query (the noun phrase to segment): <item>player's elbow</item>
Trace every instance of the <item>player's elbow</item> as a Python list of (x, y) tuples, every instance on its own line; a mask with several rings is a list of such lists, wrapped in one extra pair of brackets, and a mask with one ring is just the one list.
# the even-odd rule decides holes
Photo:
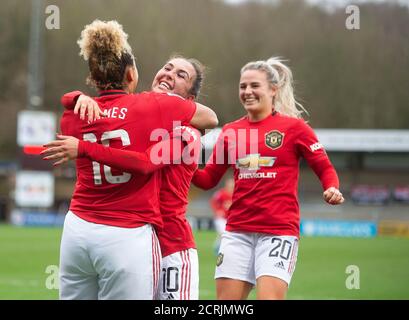
[(219, 122), (216, 113), (211, 109), (198, 103), (197, 102), (197, 107), (196, 112), (190, 122), (191, 125), (200, 130), (208, 129), (212, 129), (216, 127), (217, 126)]
[(212, 129), (218, 126), (219, 122), (218, 118), (216, 114), (212, 109), (211, 112), (208, 118), (207, 128), (210, 129)]
[(205, 117), (204, 115), (199, 122), (196, 127), (199, 129), (203, 130), (206, 129), (214, 129), (219, 123), (218, 117), (214, 111), (209, 109)]

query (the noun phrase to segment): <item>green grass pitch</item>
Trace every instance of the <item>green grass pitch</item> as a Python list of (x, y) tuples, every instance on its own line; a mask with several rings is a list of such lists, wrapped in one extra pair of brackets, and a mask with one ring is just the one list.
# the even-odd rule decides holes
[[(409, 239), (386, 237), (380, 237), (368, 239), (346, 238), (318, 238), (301, 237), (298, 260), (297, 265), (288, 294), (288, 299), (409, 299)], [(0, 299), (58, 299), (58, 290), (46, 288), (46, 279), (54, 274), (45, 273), (48, 266), (58, 265), (59, 245), (61, 233), (61, 228), (26, 228), (0, 225)], [(195, 232), (198, 245), (200, 265), (200, 299), (215, 299), (215, 286), (213, 278), (215, 262), (216, 258), (213, 251), (213, 242), (215, 238), (215, 232)], [(347, 278), (351, 275), (345, 271), (350, 264), (359, 267), (359, 289), (347, 289)], [(249, 299), (254, 299), (255, 295), (253, 291)]]

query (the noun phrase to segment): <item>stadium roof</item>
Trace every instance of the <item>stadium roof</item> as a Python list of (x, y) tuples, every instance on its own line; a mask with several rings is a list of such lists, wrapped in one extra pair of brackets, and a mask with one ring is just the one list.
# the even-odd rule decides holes
[(351, 129), (317, 129), (315, 131), (320, 141), (328, 151), (352, 151), (357, 152), (361, 151), (366, 152), (409, 152), (409, 130), (399, 130)]
[[(409, 130), (355, 129), (314, 129), (320, 141), (324, 146), (327, 151), (358, 152), (409, 152)], [(217, 128), (212, 130), (202, 138), (202, 143), (205, 149), (212, 149), (222, 128)]]

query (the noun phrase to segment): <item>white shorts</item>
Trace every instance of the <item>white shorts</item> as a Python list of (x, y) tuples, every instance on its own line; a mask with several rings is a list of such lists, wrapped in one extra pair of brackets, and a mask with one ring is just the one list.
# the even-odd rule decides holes
[(215, 219), (214, 217), (214, 224), (216, 232), (220, 235), (225, 231), (226, 224), (227, 220), (224, 218), (220, 217), (216, 217)]
[(261, 276), (270, 276), (279, 278), (283, 280), (289, 285), (295, 268), (298, 251), (298, 239), (294, 236), (277, 236), (268, 234), (254, 233), (242, 233), (225, 231), (222, 236), (219, 252), (216, 264), (215, 279), (220, 278), (227, 278), (245, 281), (255, 285), (257, 279)]
[(177, 252), (163, 258), (162, 263), (162, 271), (160, 276), (159, 289), (159, 300), (198, 300), (199, 296), (199, 272), (198, 255), (196, 249), (192, 248), (187, 250)]
[(65, 218), (60, 251), (60, 269), (59, 273), (60, 287), (60, 299), (79, 299), (83, 300), (106, 299), (152, 300), (156, 297), (160, 270), (161, 254), (158, 240), (152, 226), (148, 224), (137, 228), (121, 228), (87, 222), (69, 211)]

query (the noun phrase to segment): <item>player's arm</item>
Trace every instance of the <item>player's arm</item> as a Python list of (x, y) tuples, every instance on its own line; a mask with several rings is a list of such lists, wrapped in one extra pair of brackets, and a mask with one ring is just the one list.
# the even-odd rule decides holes
[[(65, 141), (53, 141), (45, 145), (28, 145), (24, 146), (24, 152), (29, 154), (38, 155), (38, 154), (46, 156), (45, 161), (50, 156), (49, 160), (56, 159), (58, 160), (55, 165), (68, 161), (77, 157), (78, 140), (75, 136), (77, 133), (78, 124), (71, 110), (65, 110), (60, 120), (60, 131), (62, 134), (56, 136), (59, 137), (63, 137)], [(56, 153), (63, 149), (64, 149), (64, 152), (58, 154)], [(55, 148), (59, 146), (59, 149)]]
[(212, 129), (216, 127), (218, 124), (218, 119), (216, 114), (213, 110), (208, 107), (196, 102), (196, 109), (195, 113), (190, 121), (190, 124), (196, 128), (200, 130), (208, 129)]
[(224, 174), (229, 167), (224, 165), (210, 164), (206, 164), (205, 168), (196, 170), (192, 180), (192, 182), (195, 186), (205, 190), (208, 190), (215, 187), (220, 181)]
[(128, 172), (135, 172), (147, 174), (160, 169), (167, 165), (171, 164), (171, 161), (160, 161), (157, 159), (152, 159), (150, 155), (153, 147), (161, 149), (169, 154), (169, 158), (175, 161), (181, 158), (181, 152), (175, 152), (178, 148), (170, 148), (169, 145), (176, 146), (179, 144), (179, 149), (183, 148), (183, 143), (179, 138), (162, 141), (149, 148), (144, 152), (138, 152), (107, 147), (100, 144), (87, 141), (80, 140), (74, 137), (59, 135), (57, 140), (48, 143), (44, 145), (47, 149), (40, 153), (45, 157), (42, 159), (57, 161), (52, 165), (57, 166), (77, 158), (87, 157), (89, 159), (114, 168)]
[(74, 115), (79, 113), (80, 119), (84, 120), (87, 116), (87, 120), (90, 122), (97, 120), (104, 116), (104, 114), (95, 100), (79, 91), (73, 91), (63, 95), (61, 99), (61, 103), (65, 109), (70, 110), (74, 110)]
[(70, 110), (65, 110), (60, 120), (60, 132), (64, 135), (76, 136), (78, 127), (78, 124), (72, 111)]
[(197, 129), (201, 130), (214, 128), (218, 125), (218, 121), (216, 113), (212, 109), (192, 100), (187, 99), (175, 94), (167, 93), (165, 94), (155, 94), (154, 96), (161, 108), (162, 119), (164, 128), (171, 126), (175, 121), (179, 121), (182, 123), (188, 123)]
[(207, 190), (213, 188), (218, 184), (225, 173), (229, 167), (227, 150), (225, 142), (225, 137), (222, 131), (213, 149), (212, 154), (206, 164), (205, 168), (196, 170), (192, 180), (192, 183), (196, 186), (202, 189)]
[(336, 171), (323, 147), (319, 142), (318, 139), (313, 131), (306, 123), (304, 126), (303, 133), (299, 137), (296, 143), (298, 149), (307, 162), (319, 179), (324, 190), (323, 195), (324, 200), (328, 203), (334, 205), (340, 204), (344, 202), (343, 196), (339, 189), (339, 179)]
[[(86, 157), (90, 159), (117, 169), (129, 172), (135, 172), (147, 174), (160, 169), (167, 165), (186, 160), (190, 157), (190, 153), (197, 144), (193, 141), (193, 137), (189, 132), (178, 130), (173, 132), (170, 138), (157, 143), (149, 148), (144, 152), (139, 152), (106, 147), (100, 144), (80, 140), (74, 137), (66, 136), (58, 136), (59, 140), (53, 141), (45, 145), (46, 149), (40, 154), (44, 155), (44, 160), (51, 160), (55, 161), (54, 166), (60, 165), (66, 162), (77, 158)], [(162, 153), (160, 159), (153, 151)]]
[(69, 110), (73, 110), (77, 101), (79, 97), (80, 96), (84, 94), (80, 91), (73, 91), (71, 92), (65, 93), (61, 98), (61, 103), (65, 109)]
[[(80, 91), (74, 91), (66, 94), (61, 98), (61, 102), (64, 107), (68, 109), (73, 109), (75, 114), (80, 114), (80, 118), (83, 119), (87, 116), (88, 121), (92, 122), (104, 116), (104, 114), (97, 104), (97, 102), (90, 97), (85, 95)], [(216, 113), (210, 108), (202, 104), (195, 102), (196, 108), (195, 112), (190, 120), (190, 124), (194, 127), (200, 130), (209, 129), (215, 128), (218, 124), (218, 119)]]
[(334, 205), (343, 203), (344, 199), (342, 194), (339, 189), (339, 180), (336, 171), (330, 161), (328, 157), (324, 157), (320, 159), (308, 160), (306, 161), (312, 169), (320, 180), (324, 190), (323, 195), (324, 200), (328, 203)]

